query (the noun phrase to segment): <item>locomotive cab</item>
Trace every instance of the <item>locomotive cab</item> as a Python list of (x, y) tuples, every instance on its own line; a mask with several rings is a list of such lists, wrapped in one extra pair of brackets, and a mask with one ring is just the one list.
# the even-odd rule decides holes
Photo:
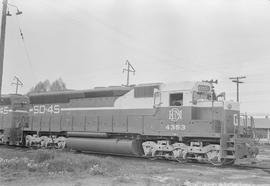
[(0, 127), (0, 142), (6, 144), (13, 145), (17, 145), (21, 143), (22, 143), (23, 135), (23, 128), (28, 126), (29, 118), (29, 99), (25, 96), (12, 94), (10, 95), (6, 95), (1, 98), (0, 107), (1, 124)]
[[(225, 163), (233, 163), (235, 160), (247, 158), (251, 158), (256, 156), (256, 148), (253, 143), (254, 139), (252, 135), (250, 135), (251, 127), (240, 126), (240, 108), (239, 103), (225, 100), (225, 94), (216, 95), (211, 84), (206, 82), (198, 82), (194, 84), (185, 83), (180, 86), (176, 85), (171, 86), (165, 85), (161, 85), (159, 90), (155, 90), (154, 95), (154, 107), (157, 111), (161, 123), (165, 124), (165, 129), (170, 132), (171, 137), (177, 135), (181, 143), (176, 143), (179, 145), (186, 146), (180, 150), (184, 154), (183, 159), (193, 159), (197, 161), (201, 160), (210, 162), (215, 165), (221, 165)], [(250, 132), (246, 132), (248, 128)], [(182, 87), (181, 89), (177, 87)]]

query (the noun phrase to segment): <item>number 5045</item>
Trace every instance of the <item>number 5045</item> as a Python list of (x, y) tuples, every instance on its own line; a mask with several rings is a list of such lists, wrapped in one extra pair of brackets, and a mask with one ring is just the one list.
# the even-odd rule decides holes
[(49, 106), (43, 105), (35, 105), (33, 108), (34, 115), (35, 114), (43, 114), (47, 113), (54, 114), (59, 114), (60, 112), (60, 106), (58, 105), (47, 105)]

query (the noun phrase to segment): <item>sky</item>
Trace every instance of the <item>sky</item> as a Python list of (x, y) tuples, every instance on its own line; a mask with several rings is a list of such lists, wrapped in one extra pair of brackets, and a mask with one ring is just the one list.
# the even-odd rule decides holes
[[(19, 77), (24, 84), (19, 93), (27, 93), (37, 82), (47, 80), (53, 81), (61, 77), (69, 89), (87, 89), (99, 86), (121, 85), (126, 83), (126, 74), (122, 72), (127, 59), (136, 70), (135, 75), (131, 74), (130, 79), (131, 84), (162, 82), (195, 81), (217, 79), (216, 92), (226, 91), (226, 99), (236, 100), (236, 85), (228, 77), (245, 76), (244, 83), (240, 85), (240, 97), (241, 111), (258, 115), (265, 114), (270, 114), (270, 62), (270, 0), (128, 0), (38, 0), (9, 0), (9, 4), (17, 5), (24, 14), (16, 16), (16, 8), (9, 6), (9, 11), (14, 15), (7, 18), (6, 39), (3, 82), (2, 93), (15, 93), (15, 87), (11, 85), (15, 76)], [(23, 31), (24, 41), (20, 36), (19, 27)]]

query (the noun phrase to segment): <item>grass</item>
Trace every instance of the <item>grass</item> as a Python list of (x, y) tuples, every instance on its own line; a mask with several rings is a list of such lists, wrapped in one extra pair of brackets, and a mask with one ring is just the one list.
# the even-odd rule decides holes
[(114, 178), (111, 185), (113, 186), (124, 185), (128, 185), (135, 184), (136, 182), (135, 180), (129, 177), (124, 176), (120, 176), (115, 178)]
[[(204, 175), (204, 170), (199, 169), (198, 172), (193, 169), (197, 167), (186, 168), (187, 166), (178, 164), (173, 162), (169, 163), (136, 159), (133, 160), (128, 158), (101, 155), (83, 154), (76, 154), (69, 152), (54, 150), (47, 150), (43, 149), (35, 150), (0, 148), (0, 183), (7, 183), (7, 185), (11, 183), (18, 183), (19, 186), (22, 181), (25, 177), (25, 183), (31, 182), (31, 180), (36, 183), (46, 182), (52, 178), (65, 180), (65, 183), (76, 181), (76, 186), (84, 185), (85, 180), (91, 179), (93, 181), (101, 180), (110, 181), (112, 185), (172, 185), (201, 186), (207, 185), (216, 186), (235, 186), (239, 185), (244, 186), (249, 186), (252, 184), (230, 183), (221, 183), (226, 180), (217, 178), (214, 176), (220, 175), (225, 178), (227, 177), (231, 180), (230, 170), (220, 172), (215, 169), (209, 168), (210, 173)], [(269, 151), (269, 145), (261, 148), (263, 150), (262, 154), (267, 155)], [(213, 176), (208, 181), (208, 176), (213, 174)], [(265, 161), (262, 163), (266, 164), (268, 162)], [(197, 173), (202, 172), (202, 175)], [(248, 182), (243, 180), (241, 181)]]
[(7, 152), (0, 154), (0, 175), (6, 177), (12, 176), (15, 177), (19, 177), (28, 175), (33, 174), (40, 174), (44, 175), (53, 176), (67, 174), (71, 174), (80, 175), (85, 174), (89, 175), (112, 176), (118, 176), (120, 173), (121, 162), (117, 162), (109, 158), (104, 158), (93, 156), (81, 154), (73, 154), (69, 152), (64, 152), (53, 150), (44, 150), (41, 149), (37, 150), (28, 151), (27, 153), (23, 152), (20, 154), (8, 156)]

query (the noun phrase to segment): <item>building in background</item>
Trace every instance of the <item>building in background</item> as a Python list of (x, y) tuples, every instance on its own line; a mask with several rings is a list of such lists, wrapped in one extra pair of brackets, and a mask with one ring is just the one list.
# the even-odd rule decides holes
[(254, 119), (255, 129), (255, 134), (258, 139), (260, 139), (259, 141), (262, 143), (270, 143), (270, 119), (266, 116), (262, 118), (263, 117), (256, 117), (255, 115)]

